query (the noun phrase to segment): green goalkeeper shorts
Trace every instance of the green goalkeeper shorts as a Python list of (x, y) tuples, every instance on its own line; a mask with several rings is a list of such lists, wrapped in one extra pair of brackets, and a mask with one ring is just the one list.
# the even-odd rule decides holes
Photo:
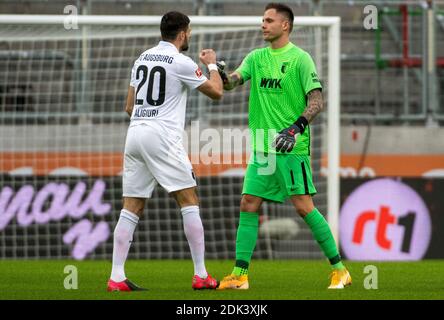
[(305, 155), (287, 154), (259, 154), (253, 153), (248, 164), (244, 181), (242, 194), (247, 194), (256, 196), (270, 201), (283, 202), (289, 197), (293, 195), (313, 195), (317, 193), (312, 180), (312, 174), (310, 162), (310, 156)]

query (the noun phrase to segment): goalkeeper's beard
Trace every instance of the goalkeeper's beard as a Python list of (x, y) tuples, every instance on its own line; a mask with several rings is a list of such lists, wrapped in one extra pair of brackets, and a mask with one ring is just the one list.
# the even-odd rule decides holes
[(273, 33), (270, 31), (265, 31), (264, 29), (263, 37), (264, 41), (271, 43), (272, 43), (279, 40), (283, 35), (283, 32), (277, 31), (273, 32)]
[(263, 36), (264, 40), (265, 41), (271, 43), (279, 39), (280, 37), (280, 35), (272, 37), (268, 36)]

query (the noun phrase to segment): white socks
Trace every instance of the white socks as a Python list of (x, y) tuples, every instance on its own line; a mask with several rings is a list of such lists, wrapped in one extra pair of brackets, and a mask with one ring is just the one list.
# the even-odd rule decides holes
[(204, 260), (205, 245), (204, 242), (204, 231), (199, 212), (199, 206), (189, 206), (181, 208), (181, 212), (183, 216), (183, 223), (185, 234), (189, 244), (193, 262), (194, 264), (194, 274), (198, 276), (203, 279), (207, 278), (208, 275), (205, 267)]
[(135, 214), (127, 210), (122, 209), (118, 222), (114, 230), (113, 258), (111, 277), (111, 280), (118, 282), (124, 281), (126, 278), (124, 270), (124, 266), (131, 244), (133, 237), (134, 232), (140, 218)]
[[(124, 281), (126, 278), (124, 269), (124, 265), (128, 255), (134, 232), (139, 220), (138, 216), (124, 209), (122, 209), (118, 222), (114, 230), (113, 258), (111, 276), (111, 280), (118, 282)], [(189, 206), (180, 209), (183, 216), (183, 224), (186, 237), (188, 241), (194, 265), (194, 273), (204, 280), (208, 275), (205, 267), (204, 258), (205, 247), (204, 240), (204, 231), (201, 219), (199, 213), (199, 206)]]

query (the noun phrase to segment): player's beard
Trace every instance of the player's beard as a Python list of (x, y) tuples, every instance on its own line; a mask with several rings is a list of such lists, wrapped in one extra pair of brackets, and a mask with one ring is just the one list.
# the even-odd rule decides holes
[(277, 35), (273, 36), (268, 35), (266, 38), (264, 35), (264, 41), (272, 43), (270, 42), (272, 42), (280, 38), (281, 35)]
[(189, 48), (189, 41), (188, 37), (185, 37), (184, 43), (183, 43), (181, 47), (181, 51), (187, 51)]

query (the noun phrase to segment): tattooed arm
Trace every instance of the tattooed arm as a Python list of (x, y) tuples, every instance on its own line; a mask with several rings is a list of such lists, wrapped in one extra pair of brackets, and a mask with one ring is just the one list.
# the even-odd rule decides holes
[(308, 125), (316, 116), (323, 108), (323, 102), (322, 93), (320, 89), (314, 89), (308, 93), (308, 104), (305, 110), (301, 116), (289, 127), (281, 131), (274, 141), (273, 144), (277, 151), (284, 152), (291, 152), (294, 147), (296, 143), (296, 136), (299, 134), (303, 134), (305, 130)]
[(231, 90), (238, 86), (243, 84), (243, 80), (241, 76), (238, 72), (234, 72), (229, 75), (228, 74), (226, 80), (224, 83), (224, 90)]
[(308, 123), (312, 122), (319, 112), (322, 111), (323, 107), (323, 100), (322, 93), (320, 89), (314, 89), (308, 93), (308, 104), (305, 110), (302, 115), (306, 120), (307, 118)]

